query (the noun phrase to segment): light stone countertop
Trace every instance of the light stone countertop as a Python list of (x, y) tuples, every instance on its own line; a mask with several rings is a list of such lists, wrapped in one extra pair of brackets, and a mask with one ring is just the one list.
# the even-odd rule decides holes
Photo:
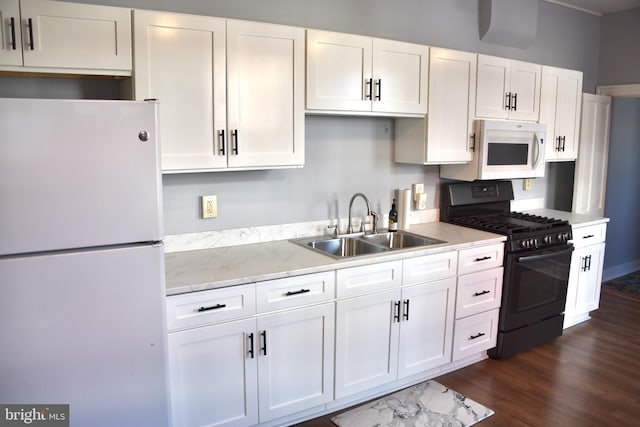
[(527, 213), (559, 219), (568, 221), (573, 226), (586, 226), (609, 222), (609, 218), (589, 215), (579, 214), (564, 211), (540, 208), (542, 209), (525, 210), (524, 213)]
[(440, 222), (431, 222), (411, 225), (409, 232), (445, 241), (446, 243), (434, 245), (421, 249), (406, 249), (342, 259), (336, 259), (285, 240), (225, 247), (169, 253), (165, 254), (166, 292), (167, 296), (281, 278), (369, 264), (373, 262), (382, 262), (450, 251), (465, 248), (503, 242), (507, 238), (504, 236)]

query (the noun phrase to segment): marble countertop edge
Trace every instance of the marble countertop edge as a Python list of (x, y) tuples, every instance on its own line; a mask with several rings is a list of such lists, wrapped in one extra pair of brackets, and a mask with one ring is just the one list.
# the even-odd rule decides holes
[(445, 243), (422, 248), (410, 248), (377, 254), (338, 259), (305, 248), (287, 240), (283, 240), (226, 247), (169, 253), (165, 254), (166, 284), (166, 295), (168, 296), (233, 286), (365, 265), (375, 262), (382, 262), (398, 260), (502, 242), (507, 238), (504, 236), (438, 222), (412, 225), (408, 231), (445, 241)]

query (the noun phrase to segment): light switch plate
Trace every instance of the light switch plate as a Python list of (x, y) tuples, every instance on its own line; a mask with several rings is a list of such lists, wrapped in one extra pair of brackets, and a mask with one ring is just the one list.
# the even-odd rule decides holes
[(217, 195), (207, 195), (202, 197), (202, 219), (214, 218), (218, 217), (217, 216)]
[(419, 194), (424, 193), (424, 183), (414, 183), (416, 184), (412, 184), (412, 196), (414, 201), (418, 203), (419, 196), (420, 198)]
[(531, 178), (527, 178), (523, 180), (523, 189), (524, 191), (528, 191), (531, 190), (532, 184), (532, 180)]

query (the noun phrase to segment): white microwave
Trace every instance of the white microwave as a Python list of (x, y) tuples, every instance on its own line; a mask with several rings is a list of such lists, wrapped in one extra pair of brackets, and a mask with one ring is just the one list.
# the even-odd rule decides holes
[(474, 124), (476, 139), (475, 152), (471, 163), (443, 165), (440, 168), (440, 177), (465, 181), (482, 180), (544, 177), (545, 168), (545, 157), (546, 125), (538, 123), (490, 120), (476, 120)]

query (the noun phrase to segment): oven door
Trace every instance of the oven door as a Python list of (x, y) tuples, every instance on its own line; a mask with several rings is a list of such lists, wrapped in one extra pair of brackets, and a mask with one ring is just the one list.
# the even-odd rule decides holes
[(513, 330), (563, 313), (565, 308), (571, 257), (573, 246), (569, 244), (551, 249), (526, 251), (526, 253), (508, 253), (506, 257), (502, 304), (500, 315), (500, 330), (504, 332)]

